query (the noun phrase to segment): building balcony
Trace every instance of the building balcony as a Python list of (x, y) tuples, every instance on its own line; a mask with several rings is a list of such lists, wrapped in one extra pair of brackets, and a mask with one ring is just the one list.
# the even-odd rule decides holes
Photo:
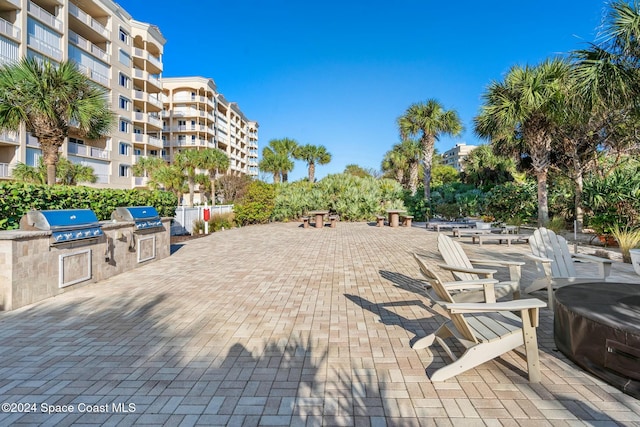
[(62, 21), (58, 20), (55, 16), (51, 14), (31, 1), (28, 1), (27, 6), (27, 10), (28, 14), (36, 19), (62, 33), (63, 29)]
[(5, 0), (5, 2), (9, 3), (16, 7), (17, 9), (21, 9), (21, 4), (20, 0)]
[(227, 124), (228, 122), (225, 116), (222, 114), (218, 112), (217, 111), (216, 115), (218, 119), (218, 123), (223, 122), (221, 123)]
[(137, 187), (145, 187), (148, 185), (149, 179), (148, 177), (134, 177), (134, 186)]
[(143, 101), (148, 103), (152, 105), (161, 110), (163, 106), (161, 101), (156, 97), (145, 92), (141, 90), (134, 90), (134, 99)]
[(20, 42), (20, 36), (21, 32), (17, 27), (5, 20), (0, 18), (0, 33), (16, 41)]
[(27, 134), (26, 141), (27, 146), (33, 147), (36, 148), (40, 148), (40, 144), (38, 138), (34, 137), (31, 133), (28, 132)]
[(133, 78), (138, 80), (145, 81), (152, 85), (153, 87), (158, 89), (159, 93), (162, 89), (162, 84), (159, 78), (158, 78), (146, 71), (142, 70), (138, 68), (134, 68)]
[(18, 133), (14, 132), (4, 131), (0, 133), (0, 143), (4, 143), (19, 144), (19, 142)]
[(152, 55), (151, 53), (140, 48), (133, 48), (133, 56), (136, 57), (141, 58), (147, 61), (157, 69), (162, 72), (162, 63), (160, 59)]
[(207, 146), (209, 141), (201, 139), (196, 139), (174, 140), (172, 140), (168, 141), (169, 145), (173, 147), (190, 147), (201, 146), (205, 147)]
[(62, 50), (57, 47), (49, 45), (46, 42), (31, 35), (28, 35), (27, 45), (32, 48), (41, 53), (57, 61), (61, 61), (63, 57)]
[(135, 112), (134, 115), (134, 121), (137, 122), (141, 122), (150, 125), (159, 129), (162, 129), (162, 121), (158, 118), (146, 113), (139, 112)]
[(80, 71), (88, 77), (95, 82), (100, 84), (105, 87), (109, 88), (109, 78), (96, 71), (89, 68), (84, 65), (76, 63), (79, 71)]
[(73, 44), (79, 47), (85, 51), (91, 54), (97, 58), (107, 63), (110, 61), (110, 57), (105, 51), (89, 41), (78, 34), (70, 30), (69, 33), (69, 41)]
[(163, 141), (159, 138), (144, 134), (139, 133), (135, 133), (134, 135), (133, 133), (135, 143), (140, 143), (150, 145), (159, 148), (163, 148)]
[(80, 156), (87, 157), (104, 160), (109, 160), (109, 151), (107, 150), (87, 145), (70, 142), (68, 144), (68, 154), (76, 155)]
[(87, 26), (106, 39), (110, 41), (110, 31), (103, 25), (73, 3), (69, 3), (69, 14), (74, 17)]

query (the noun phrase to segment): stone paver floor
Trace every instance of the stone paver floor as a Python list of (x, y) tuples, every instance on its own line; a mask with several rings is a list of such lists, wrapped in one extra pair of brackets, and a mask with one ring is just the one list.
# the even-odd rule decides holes
[[(427, 374), (448, 361), (442, 349), (412, 351), (409, 341), (434, 331), (443, 320), (442, 310), (433, 306), (421, 289), (418, 269), (410, 254), (415, 251), (439, 263), (435, 244), (436, 234), (416, 225), (411, 228), (379, 228), (363, 223), (339, 223), (337, 228), (301, 229), (297, 223), (280, 223), (230, 230), (184, 243), (172, 256), (102, 282), (86, 286), (22, 309), (0, 314), (0, 394), (3, 403), (0, 425), (136, 425), (389, 425), (532, 426), (617, 425), (640, 426), (640, 402), (580, 370), (554, 348), (552, 311), (542, 310), (539, 337), (543, 379), (539, 384), (528, 384), (524, 362), (514, 351), (446, 382), (430, 383)], [(471, 253), (521, 260), (528, 245), (462, 244)], [(633, 277), (630, 266), (616, 263), (613, 273)], [(534, 295), (545, 300), (544, 291)]]

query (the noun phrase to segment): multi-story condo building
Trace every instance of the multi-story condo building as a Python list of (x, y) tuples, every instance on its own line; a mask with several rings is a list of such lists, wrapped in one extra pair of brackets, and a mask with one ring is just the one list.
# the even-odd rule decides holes
[(176, 154), (184, 150), (192, 149), (217, 148), (225, 152), (230, 160), (230, 166), (227, 172), (231, 174), (257, 176), (258, 124), (246, 118), (236, 103), (228, 101), (218, 92), (214, 80), (200, 77), (163, 78), (163, 95), (164, 109), (162, 113), (163, 123), (163, 136), (165, 151), (165, 159), (172, 162)]
[(459, 172), (463, 171), (464, 167), (464, 158), (473, 150), (478, 147), (474, 145), (466, 145), (466, 143), (458, 143), (451, 149), (444, 152), (442, 156), (444, 165), (448, 165), (453, 167)]
[[(92, 80), (108, 89), (110, 105), (116, 116), (116, 124), (111, 135), (99, 140), (87, 140), (72, 130), (60, 153), (74, 162), (91, 166), (98, 178), (97, 187), (131, 188), (134, 182), (131, 169), (135, 153), (159, 156), (162, 149), (160, 112), (162, 108), (161, 93), (162, 54), (165, 40), (157, 27), (136, 21), (117, 4), (109, 0), (0, 0), (0, 63), (16, 61), (23, 57), (34, 57), (55, 62), (71, 59)], [(0, 135), (0, 177), (9, 177), (12, 166), (19, 162), (36, 166), (41, 155), (38, 141), (23, 130), (17, 134)]]
[[(0, 0), (0, 64), (17, 61), (24, 57), (34, 57), (55, 62), (72, 59), (90, 79), (108, 89), (110, 105), (116, 116), (116, 123), (110, 135), (98, 140), (88, 140), (72, 130), (68, 139), (61, 149), (61, 154), (73, 162), (91, 166), (98, 178), (97, 187), (128, 188), (147, 185), (144, 178), (134, 177), (132, 167), (140, 156), (164, 156), (168, 161), (179, 146), (174, 143), (192, 135), (176, 131), (163, 135), (163, 100), (162, 59), (165, 40), (157, 26), (134, 20), (127, 11), (111, 0)], [(231, 172), (257, 174), (257, 123), (249, 121), (242, 115), (235, 104), (222, 101), (212, 81), (211, 94), (207, 83), (197, 90), (198, 97), (208, 98), (202, 102), (188, 105), (183, 111), (193, 108), (206, 115), (197, 117), (197, 123), (208, 130), (194, 133), (196, 139), (225, 150), (232, 160)], [(10, 177), (11, 170), (19, 161), (35, 167), (41, 154), (38, 141), (23, 129), (19, 133), (0, 133), (0, 179)], [(189, 122), (196, 117), (184, 116)]]

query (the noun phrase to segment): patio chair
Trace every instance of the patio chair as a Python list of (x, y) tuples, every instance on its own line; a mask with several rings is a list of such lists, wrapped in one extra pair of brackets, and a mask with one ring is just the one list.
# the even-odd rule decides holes
[[(425, 276), (432, 286), (432, 297), (435, 302), (448, 311), (450, 318), (433, 333), (414, 342), (411, 348), (418, 349), (429, 347), (436, 341), (441, 346), (453, 362), (435, 371), (431, 376), (431, 381), (444, 381), (493, 359), (509, 351), (524, 345), (529, 381), (533, 383), (541, 381), (541, 377), (536, 330), (539, 322), (539, 309), (547, 306), (543, 301), (536, 299), (524, 299), (501, 302), (490, 302), (494, 296), (491, 284), (482, 285), (488, 302), (464, 303), (456, 303), (448, 289), (437, 275), (418, 255), (413, 254)], [(444, 340), (448, 338), (454, 339), (466, 349), (458, 358)]]
[[(496, 297), (499, 298), (506, 296), (513, 295), (513, 299), (520, 299), (520, 289), (521, 267), (525, 262), (488, 259), (469, 259), (459, 243), (442, 233), (438, 235), (437, 243), (437, 247), (446, 264), (441, 268), (451, 271), (454, 277), (459, 280), (468, 281), (477, 280), (483, 278), (493, 279), (493, 275), (498, 271), (491, 269), (481, 269), (474, 267), (474, 264), (499, 267), (509, 267), (510, 280), (497, 283), (495, 286)], [(481, 292), (470, 292), (476, 296), (470, 295), (464, 296), (464, 302), (471, 302), (482, 301), (483, 297)], [(457, 302), (463, 302), (461, 297), (454, 297)]]
[[(570, 254), (566, 240), (551, 230), (544, 228), (538, 228), (528, 240), (532, 253), (525, 256), (534, 261), (539, 277), (533, 280), (531, 284), (524, 289), (527, 294), (547, 287), (549, 307), (553, 307), (553, 290), (563, 286), (579, 283), (597, 282), (602, 284), (610, 274), (612, 261), (604, 258), (583, 254)], [(598, 264), (599, 270), (597, 276), (578, 276), (575, 267), (575, 261), (589, 262)]]

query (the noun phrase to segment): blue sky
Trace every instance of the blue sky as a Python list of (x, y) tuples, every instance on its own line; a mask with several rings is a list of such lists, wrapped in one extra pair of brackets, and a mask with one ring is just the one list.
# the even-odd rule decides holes
[[(259, 122), (259, 152), (271, 139), (289, 137), (303, 144), (325, 145), (333, 157), (330, 164), (316, 167), (316, 176), (320, 179), (328, 174), (342, 172), (347, 164), (355, 163), (363, 167), (379, 169), (382, 157), (399, 139), (396, 120), (413, 103), (435, 98), (447, 108), (457, 110), (466, 129), (459, 138), (443, 137), (435, 146), (441, 153), (459, 142), (470, 144), (482, 143), (473, 133), (472, 120), (479, 110), (482, 92), (492, 80), (500, 80), (512, 65), (536, 64), (549, 57), (585, 47), (595, 39), (608, 2), (603, 0), (560, 0), (514, 1), (510, 0), (460, 1), (413, 0), (383, 1), (340, 1), (246, 0), (239, 2), (209, 0), (153, 1), (119, 0), (119, 4), (137, 20), (157, 25), (167, 40), (164, 52), (164, 76), (200, 76), (212, 78), (227, 100), (236, 102), (248, 118)], [(295, 180), (306, 176), (306, 164), (298, 161), (289, 179)]]

